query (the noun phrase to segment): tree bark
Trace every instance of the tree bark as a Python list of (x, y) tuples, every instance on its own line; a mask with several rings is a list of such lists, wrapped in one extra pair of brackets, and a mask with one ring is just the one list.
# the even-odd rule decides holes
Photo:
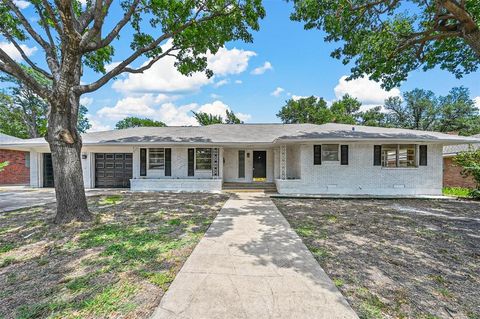
[(80, 221), (90, 221), (93, 217), (88, 209), (85, 192), (83, 178), (81, 163), (81, 155), (82, 141), (76, 126), (79, 103), (79, 97), (73, 93), (69, 93), (67, 98), (63, 100), (58, 98), (58, 105), (52, 105), (49, 120), (47, 140), (49, 143), (52, 155), (52, 159), (57, 205), (57, 211), (55, 219), (55, 223), (67, 223), (75, 220)]
[(464, 38), (466, 42), (476, 53), (480, 58), (480, 29), (476, 29), (476, 30), (470, 33), (464, 35)]

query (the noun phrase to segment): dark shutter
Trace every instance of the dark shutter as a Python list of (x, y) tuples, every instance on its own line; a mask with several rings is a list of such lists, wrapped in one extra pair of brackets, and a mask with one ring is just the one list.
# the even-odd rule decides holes
[(189, 148), (188, 151), (188, 176), (194, 176), (194, 159), (195, 151), (193, 148)]
[(165, 148), (164, 152), (165, 160), (165, 176), (171, 176), (171, 148)]
[(374, 166), (381, 166), (381, 159), (382, 149), (381, 145), (374, 145)]
[(244, 150), (240, 150), (238, 153), (238, 178), (244, 178), (245, 176), (245, 152)]
[(146, 176), (147, 174), (147, 149), (143, 148), (141, 148), (140, 151), (140, 176)]
[(321, 145), (314, 145), (314, 165), (321, 165)]
[(419, 165), (422, 166), (427, 166), (427, 161), (428, 163), (427, 156), (427, 145), (420, 145), (419, 148)]
[(349, 163), (349, 146), (347, 145), (341, 145), (341, 165), (348, 165)]

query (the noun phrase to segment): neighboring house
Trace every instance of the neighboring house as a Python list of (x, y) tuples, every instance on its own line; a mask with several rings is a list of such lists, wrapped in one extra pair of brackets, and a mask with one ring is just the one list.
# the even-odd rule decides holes
[[(443, 176), (443, 183), (444, 187), (455, 187), (476, 188), (476, 183), (472, 177), (465, 177), (461, 175), (462, 168), (457, 165), (453, 162), (453, 158), (459, 153), (464, 151), (468, 151), (472, 147), (476, 149), (480, 148), (480, 142), (475, 144), (471, 144), (449, 145), (444, 147), (443, 152), (444, 171)], [(480, 139), (480, 134), (470, 137)]]
[(1, 146), (2, 144), (21, 143), (25, 140), (0, 133), (0, 159), (0, 163), (6, 162), (10, 163), (0, 173), (0, 185), (30, 185), (30, 172), (29, 165), (30, 167), (29, 153), (28, 151), (5, 149)]
[[(83, 135), (82, 163), (85, 187), (130, 187), (133, 191), (160, 190), (187, 191), (220, 191), (225, 183), (275, 183), (278, 192), (285, 194), (348, 194), (393, 195), (440, 195), (442, 191), (442, 151), (444, 145), (461, 144), (480, 141), (475, 139), (432, 132), (338, 124), (220, 124), (198, 127), (149, 127), (89, 133)], [(53, 174), (48, 145), (44, 139), (29, 139), (2, 146), (31, 151), (30, 185), (34, 187), (53, 186)]]

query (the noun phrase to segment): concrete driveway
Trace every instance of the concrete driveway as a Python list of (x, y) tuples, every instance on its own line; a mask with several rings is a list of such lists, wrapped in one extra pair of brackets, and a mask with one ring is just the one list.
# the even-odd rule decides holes
[[(54, 202), (56, 201), (55, 194), (55, 190), (52, 188), (34, 188), (18, 186), (5, 186), (0, 188), (0, 212), (9, 211), (29, 207), (42, 205)], [(117, 193), (121, 191), (126, 191), (126, 189), (92, 189), (86, 191), (87, 196), (92, 196), (96, 195)]]

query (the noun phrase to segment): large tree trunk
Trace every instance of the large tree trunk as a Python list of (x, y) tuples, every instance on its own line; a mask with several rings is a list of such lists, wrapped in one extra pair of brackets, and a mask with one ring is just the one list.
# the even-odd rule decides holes
[(58, 105), (52, 105), (49, 119), (47, 140), (49, 143), (52, 155), (55, 188), (57, 204), (57, 213), (55, 219), (55, 223), (66, 223), (74, 220), (81, 221), (88, 221), (92, 220), (92, 215), (88, 209), (85, 192), (83, 178), (81, 163), (81, 153), (82, 141), (77, 129), (77, 120), (79, 101), (79, 97), (73, 93), (69, 93), (67, 99), (59, 99)]

